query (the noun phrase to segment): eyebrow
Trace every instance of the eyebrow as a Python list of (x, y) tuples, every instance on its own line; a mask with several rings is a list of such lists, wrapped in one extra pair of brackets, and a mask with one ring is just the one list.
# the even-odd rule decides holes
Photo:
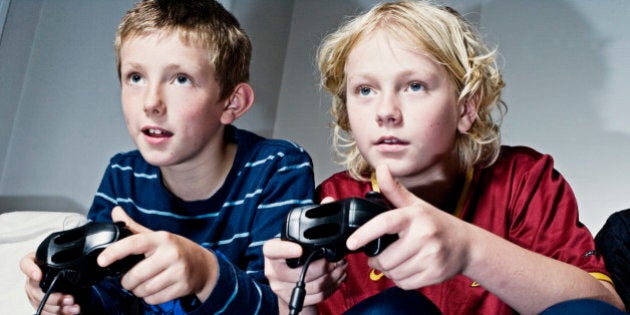
[[(414, 77), (418, 77), (423, 80), (430, 80), (441, 77), (436, 69), (428, 69), (424, 68), (421, 70), (413, 70), (411, 69), (405, 70), (399, 73), (396, 73), (396, 77), (401, 77), (405, 78)], [(347, 81), (356, 80), (363, 80), (361, 79), (369, 80), (373, 80), (377, 77), (371, 73), (361, 72), (351, 76), (347, 76)]]

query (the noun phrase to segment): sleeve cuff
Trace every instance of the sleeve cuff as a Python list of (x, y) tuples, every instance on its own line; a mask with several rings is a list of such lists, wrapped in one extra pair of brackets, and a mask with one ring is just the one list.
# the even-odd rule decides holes
[(598, 272), (590, 272), (589, 274), (598, 280), (608, 282), (614, 286), (614, 284), (612, 280), (608, 275)]

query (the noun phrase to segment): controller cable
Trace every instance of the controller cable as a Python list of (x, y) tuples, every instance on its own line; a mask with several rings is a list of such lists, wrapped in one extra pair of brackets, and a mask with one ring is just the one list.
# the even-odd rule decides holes
[(52, 292), (57, 280), (66, 274), (66, 270), (61, 270), (60, 272), (56, 274), (51, 283), (48, 289), (43, 297), (35, 314), (36, 315), (40, 315), (49, 297)]
[(318, 249), (318, 250), (311, 252), (305, 261), (304, 265), (299, 278), (292, 292), (290, 301), (289, 306), (289, 315), (296, 315), (300, 313), (302, 309), (306, 293), (305, 286), (305, 278), (306, 272), (311, 262), (316, 259), (324, 257), (327, 250), (323, 248)]

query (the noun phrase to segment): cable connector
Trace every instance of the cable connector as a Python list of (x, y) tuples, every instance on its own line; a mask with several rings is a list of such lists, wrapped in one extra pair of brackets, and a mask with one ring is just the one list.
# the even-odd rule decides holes
[(297, 315), (301, 312), (303, 305), (306, 293), (305, 286), (305, 280), (306, 272), (309, 267), (311, 262), (316, 259), (324, 257), (327, 249), (321, 248), (320, 249), (312, 252), (310, 254), (305, 261), (304, 265), (299, 278), (296, 285), (292, 291), (292, 293), (289, 305), (289, 315)]

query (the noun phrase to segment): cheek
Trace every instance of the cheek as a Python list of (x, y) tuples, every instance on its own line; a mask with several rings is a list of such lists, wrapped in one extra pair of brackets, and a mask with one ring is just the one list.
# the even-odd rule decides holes
[(372, 141), (375, 135), (373, 131), (377, 128), (367, 123), (363, 120), (351, 121), (352, 133), (352, 138), (354, 139), (356, 147), (366, 160), (370, 161), (370, 154), (372, 145)]
[(457, 126), (458, 120), (454, 110), (444, 107), (436, 107), (431, 110), (423, 110), (419, 109), (411, 111), (408, 110), (405, 114), (404, 124), (410, 129), (410, 134), (414, 135), (417, 140), (421, 143), (430, 144), (435, 147), (448, 146), (453, 142), (457, 131)]
[(136, 93), (125, 92), (124, 88), (121, 94), (121, 106), (123, 114), (126, 120), (133, 118), (139, 115), (138, 113), (143, 113), (144, 108), (142, 98)]
[(125, 100), (122, 101), (122, 105), (121, 107), (125, 122), (129, 130), (131, 131), (131, 126), (135, 118), (134, 112), (132, 109)]
[(362, 138), (359, 136), (366, 132), (366, 130), (370, 129), (371, 124), (368, 116), (365, 110), (361, 111), (362, 110), (353, 110), (350, 108), (348, 108), (348, 119), (350, 127), (355, 138)]
[(357, 128), (365, 125), (375, 121), (372, 115), (373, 115), (372, 111), (369, 106), (362, 104), (354, 104), (349, 101), (347, 102), (346, 109), (350, 126), (353, 130)]
[(206, 104), (180, 111), (177, 117), (178, 124), (184, 128), (188, 134), (195, 135), (205, 141), (207, 137), (212, 135), (217, 130), (215, 130), (220, 123), (220, 113), (216, 110), (207, 106)]

